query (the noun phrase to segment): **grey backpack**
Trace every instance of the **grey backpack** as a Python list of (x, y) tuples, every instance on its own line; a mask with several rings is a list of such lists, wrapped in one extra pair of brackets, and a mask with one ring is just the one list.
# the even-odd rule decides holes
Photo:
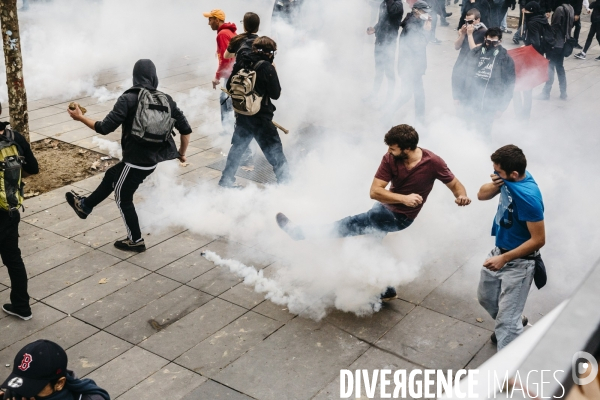
[(175, 121), (171, 116), (171, 109), (169, 101), (166, 95), (159, 91), (152, 91), (142, 88), (139, 90), (137, 111), (132, 126), (131, 134), (141, 142), (150, 143), (162, 143), (168, 140), (170, 134), (172, 133)]
[(257, 76), (256, 70), (263, 64), (267, 62), (261, 59), (249, 69), (244, 68), (239, 71), (231, 78), (230, 85), (230, 90), (227, 92), (231, 98), (234, 111), (240, 114), (251, 116), (256, 114), (260, 111), (263, 98), (254, 90), (256, 82)]

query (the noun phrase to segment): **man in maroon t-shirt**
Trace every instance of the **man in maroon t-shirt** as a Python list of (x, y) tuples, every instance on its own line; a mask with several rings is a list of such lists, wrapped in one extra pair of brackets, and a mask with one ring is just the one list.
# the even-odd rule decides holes
[[(467, 206), (472, 202), (467, 196), (466, 189), (452, 173), (442, 159), (431, 151), (417, 147), (419, 136), (413, 127), (404, 124), (393, 127), (385, 136), (384, 142), (388, 145), (388, 153), (384, 156), (373, 181), (370, 191), (370, 197), (377, 201), (370, 211), (342, 219), (327, 228), (330, 237), (343, 237), (369, 234), (383, 238), (387, 233), (400, 231), (410, 226), (423, 207), (436, 179), (445, 184), (453, 192), (457, 206)], [(279, 213), (276, 218), (279, 227), (295, 240), (303, 240), (306, 233), (310, 233), (308, 229), (295, 225), (283, 214)], [(385, 300), (396, 297), (394, 288), (388, 288), (387, 292), (381, 297)], [(385, 189), (391, 181), (390, 189)]]

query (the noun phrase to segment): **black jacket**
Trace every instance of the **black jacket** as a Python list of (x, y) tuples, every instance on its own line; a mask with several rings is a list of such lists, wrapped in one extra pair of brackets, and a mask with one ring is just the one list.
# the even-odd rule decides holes
[(383, 0), (379, 9), (379, 18), (377, 23), (374, 28), (376, 40), (376, 44), (383, 44), (392, 43), (396, 41), (398, 37), (398, 32), (402, 21), (403, 13), (404, 15), (402, 0)]
[[(480, 110), (485, 112), (498, 111), (504, 111), (508, 106), (513, 96), (514, 88), (516, 77), (514, 62), (505, 49), (501, 46), (487, 50), (483, 46), (479, 46), (470, 51), (467, 67), (469, 72), (465, 81), (471, 106), (476, 110)], [(489, 73), (489, 78), (487, 81), (478, 77), (481, 69), (487, 63), (491, 66)]]
[(417, 76), (424, 75), (427, 68), (427, 62), (426, 47), (428, 43), (429, 32), (424, 30), (424, 21), (411, 12), (404, 19), (401, 25), (402, 29), (399, 40), (398, 71), (400, 76)]
[(66, 383), (64, 390), (66, 390), (72, 394), (74, 399), (89, 400), (110, 400), (110, 396), (107, 391), (97, 386), (93, 380), (89, 379), (79, 379), (73, 371), (67, 370)]
[(525, 33), (525, 37), (524, 41), (526, 45), (532, 45), (536, 51), (542, 55), (548, 50), (545, 45), (542, 41), (542, 36), (544, 31), (544, 27), (549, 25), (547, 18), (544, 14), (532, 15), (529, 18), (528, 14), (525, 14), (526, 22), (527, 29)]
[(563, 49), (565, 41), (565, 38), (571, 38), (571, 34), (574, 22), (574, 15), (574, 11), (572, 6), (565, 3), (562, 5), (557, 7), (554, 12), (551, 19), (551, 26), (554, 33), (556, 42), (554, 46), (555, 49)]
[(600, 24), (600, 2), (597, 0), (590, 3), (589, 8), (592, 10), (591, 19), (592, 24)]
[(227, 48), (228, 52), (237, 56), (239, 55), (248, 53), (252, 51), (252, 46), (254, 42), (259, 36), (256, 34), (248, 33), (244, 33), (236, 36), (232, 38)]
[(491, 12), (490, 5), (488, 0), (476, 0), (473, 4), (468, 0), (466, 0), (464, 4), (463, 12), (462, 12), (457, 29), (460, 29), (465, 23), (465, 18), (467, 13), (470, 9), (475, 8), (480, 11), (481, 17), (481, 22), (488, 27), (490, 27), (490, 18)]
[[(158, 85), (158, 79), (154, 64), (149, 60), (140, 60), (134, 65), (133, 78), (134, 86), (119, 97), (111, 112), (101, 121), (96, 122), (95, 131), (100, 134), (106, 135), (114, 131), (122, 125), (122, 133), (121, 144), (123, 152), (123, 162), (142, 167), (151, 167), (163, 161), (174, 159), (178, 157), (178, 150), (171, 135), (166, 142), (159, 144), (151, 144), (141, 143), (130, 134), (137, 109), (139, 89), (156, 90)], [(175, 127), (181, 135), (189, 135), (192, 131), (186, 118), (173, 99), (167, 94), (171, 110), (171, 117), (175, 119)]]
[[(25, 172), (31, 175), (38, 174), (39, 172), (39, 167), (38, 162), (33, 153), (31, 149), (30, 145), (24, 137), (18, 132), (13, 130), (14, 136), (14, 142), (18, 144), (19, 154), (24, 158), (22, 168)], [(9, 124), (8, 122), (0, 122), (0, 131), (4, 132), (6, 128)]]
[[(452, 89), (453, 99), (462, 101), (465, 101), (468, 96), (465, 89), (466, 80), (468, 77), (469, 72), (467, 68), (467, 61), (471, 50), (468, 41), (468, 36), (465, 36), (465, 38), (452, 71)], [(473, 32), (473, 36), (475, 44), (482, 44), (485, 38), (485, 33), (487, 29), (484, 24), (481, 27)]]
[(231, 80), (242, 68), (251, 69), (255, 69), (252, 67), (262, 60), (267, 62), (262, 64), (256, 70), (257, 76), (254, 90), (263, 98), (260, 111), (252, 117), (261, 118), (272, 120), (276, 107), (272, 104), (271, 100), (277, 100), (281, 94), (281, 88), (276, 69), (273, 67), (272, 62), (267, 55), (256, 52), (250, 52), (252, 53), (241, 55), (237, 58), (230, 77), (227, 82), (226, 86), (229, 91), (231, 88)]
[(582, 10), (583, 6), (583, 0), (548, 0), (550, 4), (550, 8), (552, 12), (555, 12), (561, 5), (566, 4), (571, 5), (569, 6), (573, 7), (574, 15), (581, 15)]

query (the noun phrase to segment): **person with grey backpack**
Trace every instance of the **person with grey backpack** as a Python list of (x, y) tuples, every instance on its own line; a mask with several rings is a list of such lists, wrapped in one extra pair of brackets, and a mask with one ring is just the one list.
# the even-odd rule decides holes
[[(95, 191), (85, 198), (73, 192), (66, 193), (67, 202), (81, 219), (85, 219), (97, 205), (104, 200), (114, 191), (116, 204), (120, 211), (127, 230), (127, 238), (115, 242), (114, 246), (120, 250), (138, 252), (144, 252), (146, 248), (142, 237), (137, 214), (133, 202), (133, 197), (140, 184), (154, 171), (158, 163), (178, 158), (182, 163), (186, 161), (185, 155), (192, 130), (185, 116), (170, 96), (157, 90), (158, 80), (154, 63), (146, 59), (137, 61), (133, 70), (133, 86), (119, 97), (112, 111), (101, 121), (95, 121), (84, 116), (79, 108), (68, 111), (72, 118), (83, 123), (100, 134), (107, 135), (122, 126), (121, 144), (123, 152), (123, 160), (107, 170), (101, 183)], [(178, 152), (173, 137), (173, 127), (177, 129), (181, 136), (181, 144)]]

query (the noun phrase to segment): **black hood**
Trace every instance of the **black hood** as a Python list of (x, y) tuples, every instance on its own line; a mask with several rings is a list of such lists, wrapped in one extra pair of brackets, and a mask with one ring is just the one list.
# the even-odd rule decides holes
[(548, 24), (548, 21), (544, 13), (542, 12), (539, 13), (541, 14), (525, 14), (526, 20), (529, 21), (534, 22), (538, 22), (542, 24)]
[(154, 64), (151, 60), (147, 59), (142, 59), (137, 61), (134, 67), (133, 72), (133, 87), (144, 88), (150, 90), (156, 90), (159, 83), (158, 78), (156, 72), (156, 68)]

